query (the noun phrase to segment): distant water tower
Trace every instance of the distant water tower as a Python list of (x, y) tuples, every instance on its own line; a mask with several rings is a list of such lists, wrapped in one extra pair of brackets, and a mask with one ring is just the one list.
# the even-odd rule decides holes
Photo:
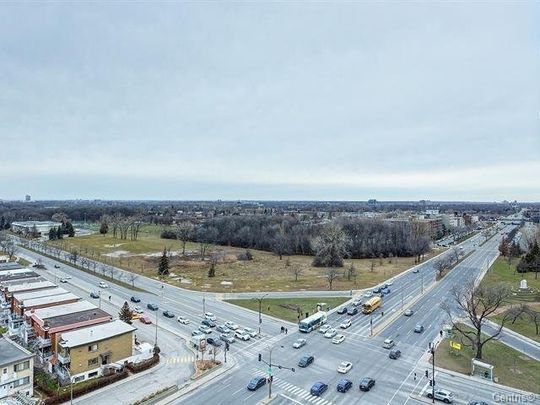
[(31, 200), (31, 196), (27, 194), (26, 196), (25, 194), (25, 202), (30, 202)]

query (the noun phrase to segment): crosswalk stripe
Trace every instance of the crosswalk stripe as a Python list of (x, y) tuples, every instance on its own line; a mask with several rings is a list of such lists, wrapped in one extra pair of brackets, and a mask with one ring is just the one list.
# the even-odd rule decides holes
[(295, 387), (290, 390), (293, 394), (297, 394), (302, 391), (302, 389), (298, 387)]

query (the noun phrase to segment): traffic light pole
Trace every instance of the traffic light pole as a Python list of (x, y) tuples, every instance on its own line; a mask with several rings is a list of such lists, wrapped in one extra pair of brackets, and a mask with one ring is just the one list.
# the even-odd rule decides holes
[[(268, 362), (262, 359), (262, 356), (259, 352), (258, 356), (258, 360), (262, 362), (267, 365), (268, 365), (268, 373), (269, 379), (268, 377), (269, 382), (268, 383), (269, 391), (268, 398), (271, 399), (272, 391), (272, 381), (273, 383), (272, 367), (275, 366), (279, 368), (280, 369), (286, 369), (295, 372), (295, 369), (272, 363), (272, 352), (275, 347), (276, 346), (274, 346), (270, 348), (269, 353), (269, 360)], [(285, 346), (279, 346), (282, 348)]]
[(432, 356), (432, 403), (436, 402), (434, 396), (435, 388), (435, 345), (432, 341), (430, 344), (430, 349)]

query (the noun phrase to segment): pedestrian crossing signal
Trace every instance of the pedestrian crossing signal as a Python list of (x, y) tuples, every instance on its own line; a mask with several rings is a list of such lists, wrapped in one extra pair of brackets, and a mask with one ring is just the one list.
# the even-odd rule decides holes
[(262, 356), (259, 352), (258, 357), (258, 361), (260, 362), (262, 360)]

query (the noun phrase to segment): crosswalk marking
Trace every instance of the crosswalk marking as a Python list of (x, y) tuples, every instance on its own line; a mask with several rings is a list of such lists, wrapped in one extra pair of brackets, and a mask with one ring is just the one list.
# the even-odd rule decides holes
[(195, 361), (195, 357), (193, 356), (175, 356), (173, 357), (167, 358), (166, 363), (169, 364), (173, 364), (190, 363)]

